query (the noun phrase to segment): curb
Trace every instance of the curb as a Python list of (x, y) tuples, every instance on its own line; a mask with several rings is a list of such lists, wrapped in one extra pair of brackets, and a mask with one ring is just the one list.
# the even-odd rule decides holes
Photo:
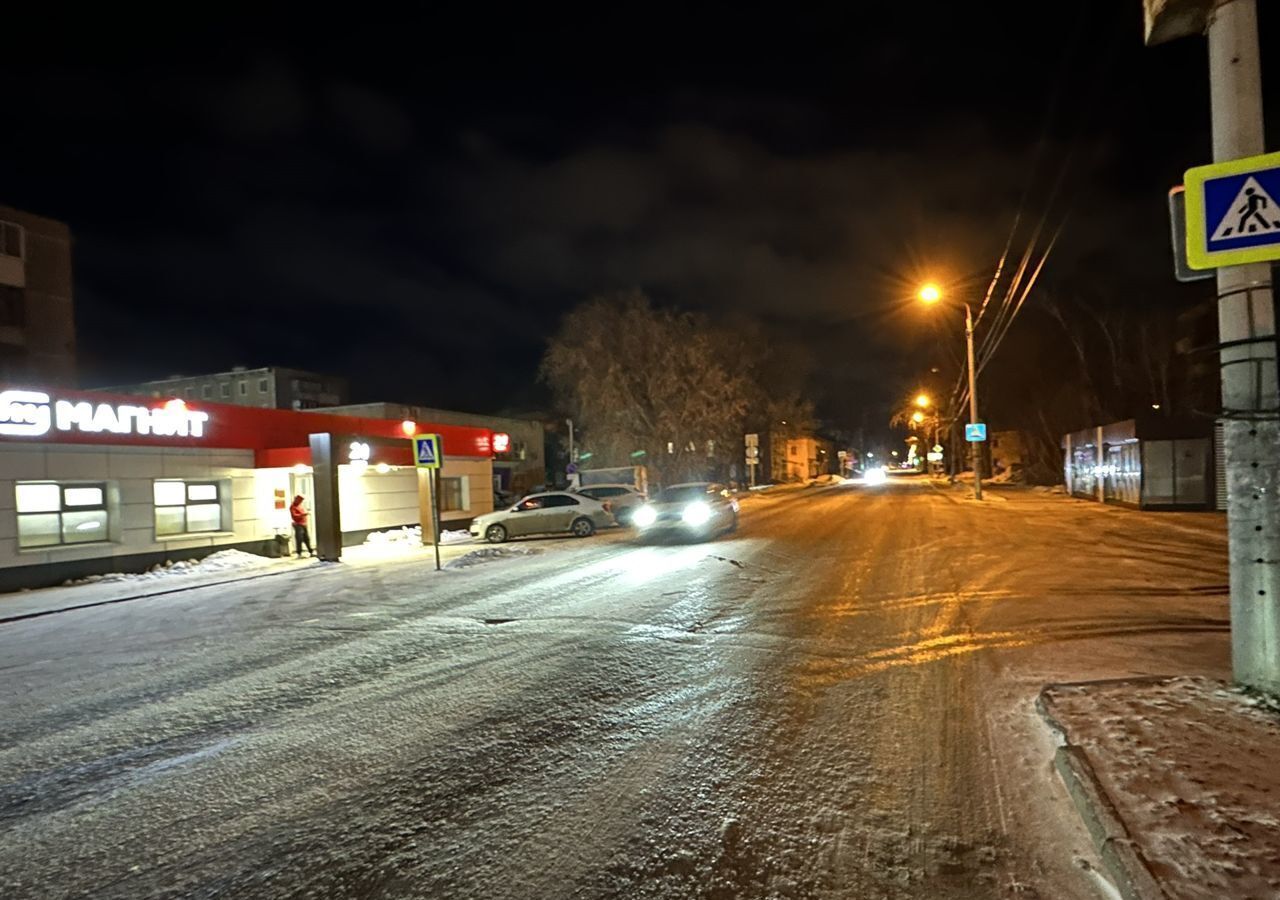
[(0, 616), (0, 625), (15, 623), (22, 621), (70, 612), (195, 590), (284, 575), (310, 571), (322, 566), (303, 566), (282, 571), (265, 572), (217, 581), (169, 588), (73, 605), (33, 611), (6, 616)]
[(1155, 878), (1147, 861), (1142, 855), (1096, 775), (1083, 748), (1070, 743), (1065, 730), (1052, 713), (1052, 700), (1047, 694), (1057, 688), (1076, 687), (1081, 685), (1046, 685), (1037, 696), (1035, 703), (1038, 713), (1062, 743), (1056, 750), (1054, 765), (1089, 832), (1103, 863), (1125, 900), (1167, 900), (1167, 896)]

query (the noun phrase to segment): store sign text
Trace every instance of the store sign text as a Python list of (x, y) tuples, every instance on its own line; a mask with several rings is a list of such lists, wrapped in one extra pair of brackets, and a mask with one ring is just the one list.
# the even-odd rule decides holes
[(43, 436), (55, 430), (63, 432), (104, 433), (190, 437), (202, 437), (209, 413), (191, 410), (180, 400), (170, 400), (158, 409), (132, 405), (63, 400), (54, 401), (46, 392), (19, 390), (0, 391), (0, 435), (31, 437)]

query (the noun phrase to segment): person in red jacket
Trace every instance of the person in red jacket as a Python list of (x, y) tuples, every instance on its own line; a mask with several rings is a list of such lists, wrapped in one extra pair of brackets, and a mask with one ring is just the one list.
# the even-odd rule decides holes
[(302, 548), (305, 543), (309, 555), (314, 556), (315, 554), (310, 541), (307, 527), (309, 515), (304, 506), (305, 498), (301, 495), (297, 495), (294, 499), (290, 508), (290, 512), (293, 524), (296, 548), (296, 555), (300, 557), (302, 553)]

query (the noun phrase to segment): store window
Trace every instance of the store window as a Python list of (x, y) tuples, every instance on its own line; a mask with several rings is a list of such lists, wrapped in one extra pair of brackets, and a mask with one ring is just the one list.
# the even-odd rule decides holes
[(222, 489), (219, 482), (201, 481), (159, 480), (153, 483), (156, 535), (160, 537), (187, 534), (222, 531)]
[(441, 493), (441, 511), (461, 511), (467, 509), (464, 484), (464, 479), (460, 477), (441, 477), (440, 481)]
[(19, 547), (23, 549), (107, 541), (109, 537), (108, 528), (107, 491), (104, 483), (17, 482), (15, 490)]

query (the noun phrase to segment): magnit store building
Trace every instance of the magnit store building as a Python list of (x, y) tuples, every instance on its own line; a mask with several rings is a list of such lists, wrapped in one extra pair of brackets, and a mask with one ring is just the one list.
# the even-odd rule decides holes
[(442, 436), (445, 458), (440, 474), (442, 522), (462, 524), (492, 509), (492, 433), (489, 429), (161, 399), (148, 399), (38, 387), (0, 385), (0, 591), (51, 585), (96, 573), (141, 571), (166, 560), (193, 559), (230, 547), (268, 555), (278, 535), (290, 534), (289, 503), (303, 494), (312, 513), (312, 537), (321, 558), (340, 559), (342, 547), (363, 541), (370, 532), (420, 523), (431, 506), (426, 477), (413, 466), (411, 436), (436, 432)]

